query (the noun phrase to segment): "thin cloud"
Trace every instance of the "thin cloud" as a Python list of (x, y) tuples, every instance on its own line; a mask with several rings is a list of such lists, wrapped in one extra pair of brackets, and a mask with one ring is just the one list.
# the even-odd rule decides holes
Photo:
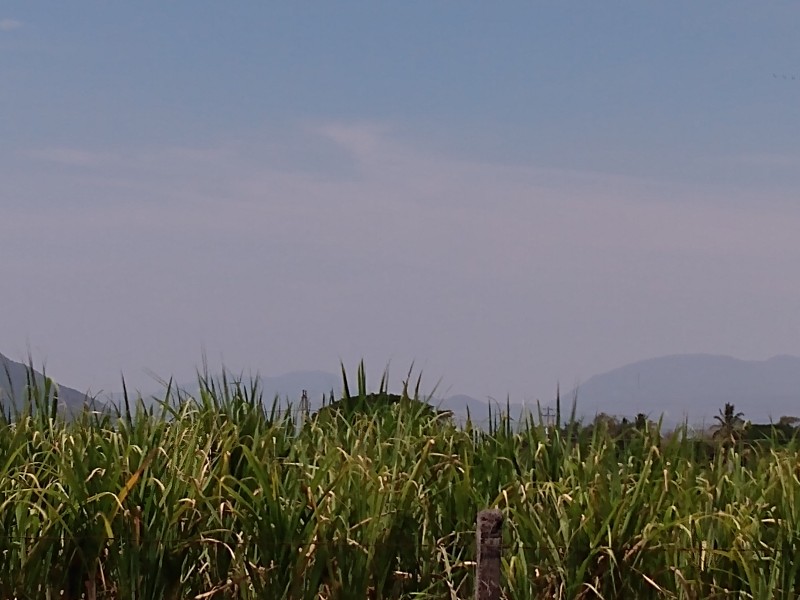
[(0, 19), (0, 31), (11, 31), (22, 27), (22, 22), (14, 19), (8, 18)]
[(368, 157), (380, 148), (386, 148), (387, 134), (391, 131), (387, 124), (362, 122), (354, 124), (350, 124), (332, 122), (316, 129), (308, 128), (312, 133), (316, 133), (333, 141), (356, 157), (361, 158)]
[(61, 147), (54, 147), (32, 150), (22, 153), (30, 158), (43, 161), (55, 163), (65, 166), (76, 167), (97, 167), (106, 165), (110, 162), (113, 162), (115, 157), (108, 154), (83, 150), (79, 148)]
[(731, 164), (761, 167), (780, 168), (788, 168), (797, 169), (800, 165), (800, 155), (796, 154), (773, 154), (765, 153), (763, 154), (755, 154), (735, 156), (727, 159)]
[[(614, 174), (468, 161), (427, 151), (424, 145), (398, 141), (386, 128), (372, 123), (333, 123), (315, 130), (323, 139), (334, 139), (344, 153), (355, 159), (361, 176), (356, 179), (319, 178), (316, 174), (275, 168), (257, 149), (230, 144), (208, 147), (175, 147), (128, 153), (123, 157), (81, 148), (56, 147), (27, 152), (29, 158), (76, 168), (62, 178), (62, 189), (82, 189), (81, 202), (93, 204), (93, 226), (101, 228), (135, 225), (149, 232), (178, 221), (196, 231), (223, 231), (240, 236), (269, 234), (274, 240), (291, 241), (297, 231), (313, 232), (313, 238), (360, 252), (362, 244), (338, 241), (338, 232), (351, 226), (352, 214), (375, 226), (362, 233), (391, 260), (396, 245), (382, 243), (390, 237), (399, 245), (415, 242), (414, 248), (432, 247), (424, 241), (438, 238), (442, 247), (437, 251), (453, 269), (485, 268), (486, 273), (514, 279), (529, 261), (530, 249), (547, 256), (569, 236), (571, 249), (601, 263), (644, 250), (662, 255), (751, 256), (766, 258), (798, 254), (794, 235), (800, 223), (800, 212), (782, 205), (768, 207), (746, 192), (735, 192), (726, 186), (676, 184)], [(59, 228), (72, 219), (76, 228), (90, 227), (83, 214), (68, 209), (77, 198), (64, 196), (63, 210), (52, 224)], [(474, 239), (483, 239), (503, 254), (502, 267), (493, 266), (496, 257), (488, 252), (474, 253)], [(403, 260), (421, 266), (431, 263), (429, 253), (409, 249)], [(51, 191), (41, 190), (40, 197), (52, 197)]]

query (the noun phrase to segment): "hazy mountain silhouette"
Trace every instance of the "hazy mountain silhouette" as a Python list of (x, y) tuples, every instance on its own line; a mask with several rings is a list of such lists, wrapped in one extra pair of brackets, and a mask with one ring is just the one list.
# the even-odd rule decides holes
[[(257, 380), (259, 392), (265, 405), (270, 408), (276, 398), (279, 406), (285, 407), (290, 403), (296, 410), (299, 406), (303, 391), (307, 393), (311, 410), (315, 410), (322, 406), (323, 395), (329, 397), (332, 391), (338, 398), (343, 390), (341, 376), (321, 371), (298, 371), (275, 376), (255, 376), (227, 373), (226, 377), (229, 385), (234, 385), (237, 381), (249, 390), (251, 383)], [(147, 406), (165, 398), (166, 386), (159, 390), (146, 393), (129, 390), (129, 399), (133, 400), (141, 396)], [(182, 394), (198, 397), (200, 386), (199, 380), (177, 385)], [(107, 395), (109, 401), (118, 405), (125, 399), (121, 391)], [(213, 375), (213, 381), (218, 387), (222, 382), (222, 376)]]
[[(16, 362), (0, 354), (0, 405), (5, 409), (15, 405), (19, 409), (24, 401), (28, 383), (28, 375), (29, 367), (22, 363)], [(87, 395), (69, 387), (58, 385), (59, 403), (62, 411), (71, 412), (79, 411), (91, 400)], [(43, 393), (44, 387), (44, 377), (39, 371), (34, 371), (36, 384)]]
[(603, 412), (613, 415), (628, 416), (644, 413), (655, 419), (663, 413), (666, 423), (682, 422), (686, 417), (692, 423), (710, 422), (727, 401), (736, 405), (736, 410), (744, 413), (746, 419), (757, 422), (777, 421), (782, 415), (800, 415), (800, 358), (791, 356), (776, 356), (764, 361), (748, 361), (725, 356), (702, 354), (683, 354), (660, 357), (633, 363), (590, 378), (564, 399), (570, 402), (577, 393), (578, 413), (588, 417)]
[[(332, 391), (336, 399), (341, 398), (343, 391), (342, 375), (321, 371), (299, 371), (275, 376), (258, 376), (259, 386), (264, 403), (269, 407), (276, 397), (281, 408), (290, 403), (294, 409), (298, 409), (303, 391), (307, 392), (310, 411), (315, 412), (323, 406), (323, 395), (328, 402)], [(442, 398), (424, 398), (438, 409), (452, 411), (456, 420), (463, 422), (469, 414), (474, 422), (484, 422), (490, 417), (490, 407), (488, 403), (463, 394)], [(200, 391), (197, 381), (187, 385), (179, 386), (182, 391), (194, 396)], [(512, 418), (518, 418), (524, 408), (520, 405), (511, 403)], [(491, 408), (492, 415), (506, 410), (506, 403), (498, 404), (494, 403)], [(160, 399), (164, 395), (163, 390), (146, 396), (145, 400), (150, 403), (153, 398)], [(356, 381), (348, 378), (351, 394), (356, 393)], [(118, 403), (122, 398), (121, 394), (113, 394), (113, 400)], [(251, 381), (250, 377), (242, 377), (241, 381), (247, 386)], [(228, 380), (230, 384), (238, 378), (229, 375)], [(378, 391), (368, 386), (370, 392)], [(399, 390), (389, 390), (397, 394)]]
[[(519, 419), (527, 409), (522, 405), (517, 403), (495, 402), (483, 401), (464, 394), (459, 394), (439, 400), (431, 398), (430, 402), (435, 405), (441, 410), (451, 410), (457, 422), (463, 423), (468, 416), (475, 425), (486, 424), (489, 419), (504, 413), (510, 413), (510, 417), (515, 420)], [(537, 407), (533, 405), (526, 408), (537, 417)]]
[[(573, 398), (577, 398), (577, 414), (587, 420), (602, 412), (612, 415), (632, 417), (642, 412), (654, 419), (664, 415), (666, 424), (676, 424), (688, 418), (691, 424), (710, 423), (726, 402), (730, 402), (750, 420), (756, 422), (776, 421), (783, 415), (800, 416), (800, 357), (776, 356), (764, 361), (749, 361), (709, 354), (682, 354), (643, 360), (592, 377), (569, 393), (562, 393), (562, 415), (568, 418)], [(307, 390), (310, 411), (321, 408), (323, 395), (341, 397), (342, 391), (342, 375), (319, 371), (299, 371), (276, 376), (258, 378), (264, 402), (268, 405), (277, 397), (283, 406), (289, 401), (297, 409), (303, 390)], [(13, 394), (19, 406), (27, 385), (27, 367), (0, 354), (0, 405), (7, 406)], [(463, 422), (468, 412), (474, 422), (485, 422), (490, 416), (489, 402), (461, 394), (443, 398), (433, 398), (429, 401), (439, 409), (452, 411), (456, 420)], [(88, 399), (85, 393), (59, 385), (60, 404), (71, 411), (82, 408)], [(518, 418), (526, 408), (519, 404), (511, 403), (511, 418)], [(491, 404), (492, 415), (506, 410), (505, 402)], [(195, 395), (200, 387), (195, 383), (181, 387), (188, 393)], [(144, 399), (163, 398), (163, 390)], [(107, 396), (118, 403), (122, 396), (117, 393)], [(536, 415), (536, 405), (526, 407)], [(37, 382), (43, 382), (43, 376), (37, 372)], [(244, 384), (250, 383), (250, 377), (243, 377)], [(350, 380), (352, 394), (355, 382)]]
[(323, 393), (327, 398), (332, 391), (338, 397), (342, 392), (342, 376), (320, 371), (299, 371), (277, 376), (265, 377), (260, 378), (261, 387), (265, 401), (270, 401), (276, 397), (283, 401), (287, 400), (296, 405), (301, 398), (304, 389), (307, 393), (312, 410), (319, 408), (322, 404)]

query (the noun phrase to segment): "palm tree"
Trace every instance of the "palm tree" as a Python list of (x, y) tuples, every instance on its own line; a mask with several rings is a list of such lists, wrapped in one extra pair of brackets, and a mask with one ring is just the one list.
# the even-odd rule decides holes
[(635, 428), (640, 431), (645, 431), (649, 426), (647, 415), (643, 413), (637, 413), (635, 421)]
[(731, 403), (725, 403), (724, 409), (719, 410), (719, 414), (713, 418), (718, 421), (719, 425), (714, 434), (715, 438), (721, 439), (725, 442), (735, 443), (740, 437), (745, 425), (743, 419), (744, 413), (740, 412), (735, 412), (735, 406)]

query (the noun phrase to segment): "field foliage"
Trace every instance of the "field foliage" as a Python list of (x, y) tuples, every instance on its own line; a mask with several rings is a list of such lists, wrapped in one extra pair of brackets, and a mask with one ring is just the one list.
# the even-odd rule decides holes
[(169, 387), (155, 409), (130, 400), (115, 413), (88, 411), (67, 421), (45, 399), (45, 390), (30, 389), (24, 411), (0, 419), (0, 598), (101, 598), (116, 599), (290, 598), (295, 599), (472, 598), (477, 511), (494, 506), (504, 512), (503, 586), (508, 599), (571, 598), (795, 598), (800, 592), (797, 556), (800, 536), (800, 488), (796, 447), (791, 443), (744, 450), (733, 444), (720, 445), (711, 456), (696, 451), (695, 443), (680, 431), (664, 439), (651, 424), (627, 432), (624, 441), (598, 426), (588, 432), (568, 417), (547, 428), (535, 417), (518, 424), (499, 414), (488, 426), (458, 425), (403, 392), (400, 401), (381, 403), (384, 387), (369, 397), (362, 372), (348, 410), (327, 410), (315, 415), (285, 413), (261, 399), (257, 384), (201, 378), (201, 393), (189, 398)]

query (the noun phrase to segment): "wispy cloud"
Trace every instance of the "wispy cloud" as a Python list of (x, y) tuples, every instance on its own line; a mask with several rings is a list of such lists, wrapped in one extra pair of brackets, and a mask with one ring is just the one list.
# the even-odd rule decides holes
[(51, 147), (32, 150), (27, 151), (23, 153), (27, 157), (42, 161), (49, 162), (72, 167), (97, 167), (107, 165), (114, 160), (114, 157), (105, 153), (83, 150), (85, 149), (66, 147)]
[(11, 31), (22, 27), (22, 22), (15, 19), (9, 18), (2, 18), (0, 21), (0, 31)]
[(731, 164), (760, 167), (777, 168), (786, 168), (797, 169), (800, 165), (800, 155), (796, 154), (764, 153), (760, 154), (739, 155), (723, 159)]
[(372, 155), (379, 149), (385, 151), (387, 145), (387, 136), (391, 133), (391, 129), (387, 124), (378, 122), (365, 122), (351, 123), (331, 122), (316, 128), (312, 127), (308, 128), (310, 132), (328, 138), (345, 150), (352, 153), (355, 157), (365, 159)]
[[(441, 261), (457, 271), (485, 267), (486, 276), (504, 276), (513, 281), (531, 261), (530, 250), (546, 255), (569, 239), (571, 251), (599, 269), (632, 253), (645, 251), (661, 255), (750, 256), (771, 257), (799, 253), (793, 234), (800, 223), (800, 212), (789, 207), (771, 208), (742, 192), (722, 186), (678, 184), (608, 173), (498, 164), (460, 159), (426, 150), (424, 145), (398, 140), (389, 124), (335, 122), (305, 130), (323, 141), (331, 141), (357, 166), (358, 178), (319, 177), (318, 173), (277, 167), (268, 148), (234, 144), (206, 147), (173, 147), (118, 154), (74, 147), (55, 147), (26, 152), (25, 157), (73, 168), (61, 175), (63, 190), (81, 189), (80, 197), (62, 193), (64, 211), (53, 224), (59, 228), (74, 217), (76, 228), (92, 227), (84, 215), (66, 209), (77, 201), (93, 206), (93, 224), (99, 228), (137, 224), (149, 232), (175, 222), (203, 231), (224, 231), (237, 236), (271, 235), (273, 240), (290, 241), (299, 230), (357, 256), (362, 249), (361, 237), (352, 242), (339, 240), (339, 232), (349, 228), (354, 214), (366, 225), (360, 236), (375, 248), (383, 248), (386, 260), (395, 259), (394, 248), (409, 244), (402, 261), (419, 266), (431, 265), (431, 253), (413, 249), (434, 247), (425, 240), (438, 240)], [(498, 250), (475, 252), (474, 239), (484, 239)], [(43, 190), (39, 197), (53, 197)]]

